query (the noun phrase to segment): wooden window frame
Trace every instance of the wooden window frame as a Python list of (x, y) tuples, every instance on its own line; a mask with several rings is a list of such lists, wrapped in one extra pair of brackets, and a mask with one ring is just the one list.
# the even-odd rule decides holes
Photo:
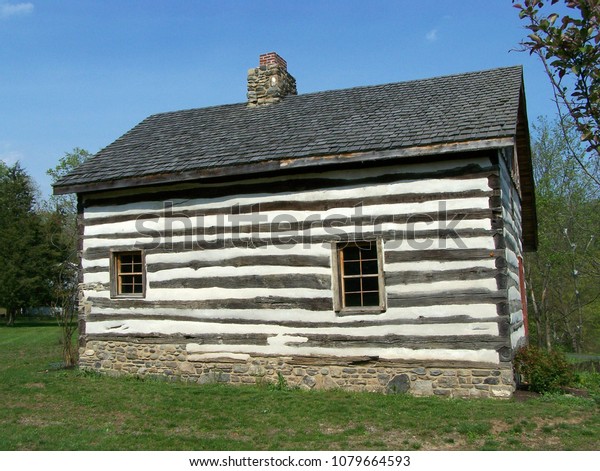
[[(334, 311), (340, 315), (373, 314), (378, 314), (386, 311), (386, 299), (383, 264), (384, 260), (383, 253), (383, 242), (380, 238), (373, 240), (361, 240), (340, 242), (332, 244), (332, 261), (334, 284), (333, 282), (334, 300)], [(343, 250), (350, 245), (369, 244), (367, 243), (375, 243), (377, 254), (377, 272), (379, 303), (375, 306), (345, 306), (344, 285)]]
[[(111, 249), (110, 260), (110, 278), (111, 298), (144, 298), (146, 294), (146, 272), (145, 253), (141, 250), (118, 250), (112, 251)], [(127, 275), (141, 275), (142, 279), (142, 293), (125, 293), (121, 292), (120, 281), (123, 275), (120, 271), (121, 257), (126, 255), (139, 255), (141, 258), (141, 262), (142, 268), (141, 272), (135, 272), (127, 273)]]

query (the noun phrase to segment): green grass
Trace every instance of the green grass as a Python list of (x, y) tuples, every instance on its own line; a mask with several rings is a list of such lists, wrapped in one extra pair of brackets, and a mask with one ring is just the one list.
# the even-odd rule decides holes
[(231, 387), (222, 385), (200, 385), (101, 376), (97, 374), (56, 368), (60, 360), (59, 329), (52, 323), (20, 324), (13, 328), (0, 327), (0, 450), (387, 450), (600, 450), (600, 417), (598, 405), (593, 399), (548, 396), (522, 403), (492, 399), (456, 400), (334, 391), (304, 391), (262, 386)]

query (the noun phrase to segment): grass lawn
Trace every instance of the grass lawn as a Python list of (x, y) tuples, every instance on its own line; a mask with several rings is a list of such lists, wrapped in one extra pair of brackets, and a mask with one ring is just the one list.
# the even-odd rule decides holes
[(217, 385), (204, 386), (127, 378), (113, 378), (72, 370), (68, 371), (55, 368), (60, 361), (59, 328), (51, 322), (28, 324), (20, 320), (14, 328), (0, 327), (0, 450), (418, 450), (600, 450), (600, 408), (595, 400), (565, 396), (544, 397), (523, 402), (486, 399), (454, 400), (364, 393), (278, 390), (265, 386), (234, 387)]

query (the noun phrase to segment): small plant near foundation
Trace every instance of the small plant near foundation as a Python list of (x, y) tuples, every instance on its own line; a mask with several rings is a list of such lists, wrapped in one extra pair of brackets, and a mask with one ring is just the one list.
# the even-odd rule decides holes
[(288, 389), (288, 384), (286, 379), (282, 374), (281, 372), (277, 372), (277, 381), (274, 386), (274, 389), (279, 390), (284, 390)]
[(575, 376), (565, 357), (562, 353), (556, 351), (548, 352), (537, 347), (533, 346), (527, 346), (520, 349), (515, 356), (514, 363), (516, 370), (519, 374), (524, 382), (529, 385), (529, 390), (540, 393), (545, 393), (560, 392), (561, 388), (572, 385), (575, 381)]
[(288, 391), (294, 389), (296, 389), (289, 386), (287, 380), (283, 375), (281, 372), (277, 372), (277, 380), (274, 382), (269, 382), (267, 385), (270, 390), (279, 391)]

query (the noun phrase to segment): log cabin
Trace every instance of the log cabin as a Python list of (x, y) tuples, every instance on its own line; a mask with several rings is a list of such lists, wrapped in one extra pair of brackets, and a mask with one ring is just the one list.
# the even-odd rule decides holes
[(516, 349), (526, 341), (527, 326), (522, 254), (536, 249), (537, 233), (531, 157), (522, 68), (517, 66), (427, 79), (298, 95), (286, 62), (276, 53), (261, 54), (258, 67), (249, 69), (247, 102), (151, 115), (54, 185), (54, 194), (77, 193), (80, 261), (80, 367), (107, 373), (162, 377), (202, 383), (223, 382), (234, 384), (281, 381), (302, 388), (334, 388), (455, 397), (510, 397), (515, 388), (512, 360)]

